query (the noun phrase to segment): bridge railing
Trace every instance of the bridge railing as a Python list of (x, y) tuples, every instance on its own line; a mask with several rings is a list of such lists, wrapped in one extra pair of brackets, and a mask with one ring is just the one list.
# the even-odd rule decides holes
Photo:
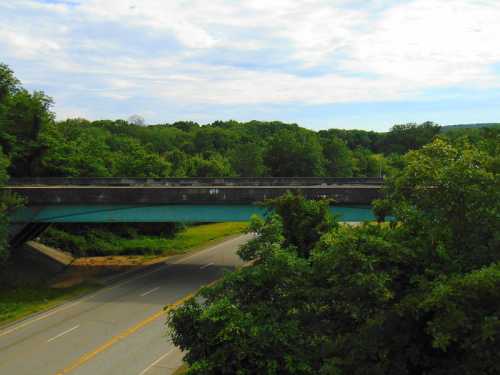
[(172, 186), (281, 186), (317, 186), (340, 185), (379, 185), (383, 184), (383, 179), (371, 177), (367, 178), (310, 177), (234, 177), (212, 178), (132, 178), (122, 177), (100, 178), (77, 178), (55, 177), (35, 177), (31, 178), (13, 178), (8, 181), (7, 186), (65, 186), (69, 185), (76, 186)]

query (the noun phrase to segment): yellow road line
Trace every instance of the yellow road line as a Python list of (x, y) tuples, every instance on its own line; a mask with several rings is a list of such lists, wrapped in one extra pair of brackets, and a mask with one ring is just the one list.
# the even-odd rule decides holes
[(172, 304), (150, 316), (149, 317), (123, 332), (115, 336), (94, 350), (82, 356), (69, 366), (58, 372), (56, 375), (62, 375), (67, 374), (75, 370), (94, 358), (99, 354), (107, 350), (117, 343), (121, 341), (163, 316), (166, 312), (179, 306), (195, 295), (197, 293), (191, 293)]

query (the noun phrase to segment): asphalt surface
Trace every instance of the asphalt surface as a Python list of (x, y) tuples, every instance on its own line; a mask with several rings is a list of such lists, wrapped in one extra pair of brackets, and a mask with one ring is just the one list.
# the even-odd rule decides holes
[(182, 362), (182, 354), (168, 339), (165, 324), (164, 306), (168, 304), (180, 304), (184, 298), (205, 285), (221, 277), (225, 271), (241, 264), (236, 252), (239, 246), (249, 239), (249, 235), (243, 235), (190, 255), (170, 259), (164, 263), (129, 276), (93, 294), (71, 302), (47, 312), (17, 323), (0, 331), (0, 375), (45, 375), (63, 374), (96, 375), (105, 374), (128, 375), (165, 375), (173, 373)]

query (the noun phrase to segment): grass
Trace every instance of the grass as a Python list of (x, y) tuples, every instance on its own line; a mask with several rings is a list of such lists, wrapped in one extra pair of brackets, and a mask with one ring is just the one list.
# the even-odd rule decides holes
[(188, 250), (204, 245), (209, 242), (215, 241), (232, 235), (239, 234), (246, 230), (248, 225), (246, 222), (231, 222), (229, 223), (218, 223), (198, 225), (189, 227), (175, 236), (173, 239), (164, 239), (163, 246), (164, 252), (184, 253)]
[(57, 228), (50, 228), (41, 240), (48, 245), (68, 251), (78, 256), (134, 255), (171, 255), (183, 253), (191, 249), (205, 244), (205, 243), (243, 232), (247, 228), (247, 223), (233, 222), (229, 223), (218, 223), (189, 226), (172, 236), (137, 235), (132, 238), (127, 238), (113, 232), (93, 229), (83, 235), (70, 233)]
[(84, 294), (92, 291), (98, 288), (97, 284), (85, 283), (77, 286), (65, 289), (57, 289), (44, 286), (34, 287), (36, 286), (21, 286), (9, 289), (0, 289), (0, 325), (6, 324), (22, 318), (37, 312), (43, 311)]
[(188, 368), (187, 365), (184, 364), (176, 370), (173, 374), (174, 375), (183, 375), (187, 372)]

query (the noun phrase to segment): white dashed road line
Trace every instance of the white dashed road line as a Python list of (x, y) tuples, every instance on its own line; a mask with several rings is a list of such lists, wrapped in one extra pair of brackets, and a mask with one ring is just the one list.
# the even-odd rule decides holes
[(150, 365), (142, 371), (139, 375), (144, 375), (156, 365), (160, 362), (175, 350), (176, 349), (175, 347), (163, 355)]
[(79, 328), (79, 325), (76, 326), (65, 331), (48, 340), (47, 339), (47, 343), (49, 343), (71, 332)]
[(200, 269), (204, 269), (212, 265), (214, 265), (214, 263), (212, 262), (210, 263), (209, 263), (205, 265), (200, 267)]
[(146, 296), (160, 289), (160, 287), (155, 287), (157, 288), (153, 288), (153, 289), (146, 292), (140, 295), (142, 297)]

